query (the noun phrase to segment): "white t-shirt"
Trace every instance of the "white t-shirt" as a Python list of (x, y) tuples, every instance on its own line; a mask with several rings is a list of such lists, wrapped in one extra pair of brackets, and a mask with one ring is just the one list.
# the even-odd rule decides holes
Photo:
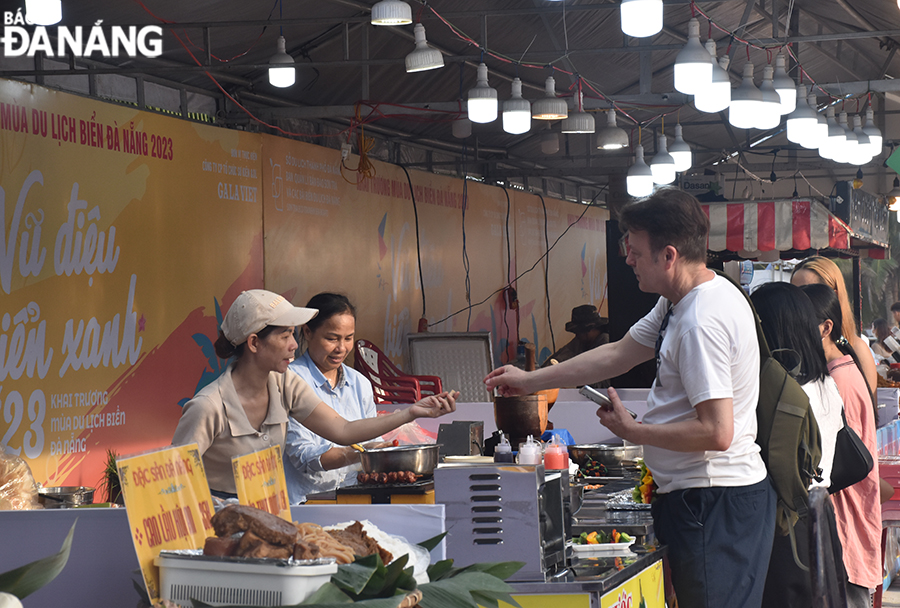
[(822, 470), (822, 482), (811, 481), (810, 487), (821, 487), (828, 488), (831, 484), (830, 476), (833, 466), (836, 438), (838, 431), (844, 426), (841, 414), (843, 406), (843, 402), (835, 382), (830, 376), (826, 376), (824, 380), (807, 383), (801, 386), (809, 398), (811, 408), (820, 431), (822, 454), (819, 466)]
[[(725, 451), (681, 452), (644, 445), (644, 458), (662, 493), (688, 488), (713, 487), (738, 487), (752, 485), (766, 478), (767, 472), (755, 440), (757, 432), (756, 408), (759, 391), (759, 352), (754, 319), (745, 297), (725, 278), (716, 276), (691, 290), (673, 309), (662, 341), (658, 373), (648, 397), (648, 411), (643, 418), (643, 424), (665, 424), (698, 418), (694, 406), (710, 399), (732, 398), (733, 402), (734, 433), (731, 446)], [(660, 298), (653, 310), (629, 329), (632, 338), (644, 346), (654, 348), (662, 323), (670, 304), (665, 298)]]

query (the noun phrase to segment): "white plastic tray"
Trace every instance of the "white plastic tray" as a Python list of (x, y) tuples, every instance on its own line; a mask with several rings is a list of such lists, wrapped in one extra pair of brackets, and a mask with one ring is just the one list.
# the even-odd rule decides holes
[(214, 606), (239, 604), (245, 606), (288, 606), (302, 602), (326, 582), (337, 569), (337, 564), (333, 561), (316, 560), (312, 563), (292, 562), (285, 560), (244, 560), (240, 558), (224, 558), (199, 555), (169, 554), (163, 553), (154, 561), (160, 569), (160, 598), (172, 601), (184, 608), (192, 608), (192, 599), (200, 600)]
[(590, 544), (585, 545), (572, 543), (573, 550), (576, 556), (583, 557), (593, 557), (622, 556), (631, 554), (631, 545), (635, 542), (633, 538), (630, 542), (624, 543), (612, 543)]

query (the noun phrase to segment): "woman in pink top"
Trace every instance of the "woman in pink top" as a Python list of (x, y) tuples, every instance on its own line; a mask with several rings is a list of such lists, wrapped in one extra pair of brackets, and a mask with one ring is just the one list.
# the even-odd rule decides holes
[[(879, 478), (877, 458), (874, 467), (865, 479), (832, 495), (839, 534), (843, 548), (843, 558), (849, 581), (847, 590), (848, 608), (869, 608), (871, 604), (871, 590), (883, 581), (880, 544), (882, 527), (879, 494)], [(807, 285), (802, 288), (812, 301), (817, 314), (830, 375), (834, 379), (843, 400), (847, 424), (858, 434), (872, 454), (876, 453), (876, 432), (875, 415), (869, 388), (860, 370), (859, 363), (848, 342), (842, 335), (841, 311), (837, 296), (827, 285)]]

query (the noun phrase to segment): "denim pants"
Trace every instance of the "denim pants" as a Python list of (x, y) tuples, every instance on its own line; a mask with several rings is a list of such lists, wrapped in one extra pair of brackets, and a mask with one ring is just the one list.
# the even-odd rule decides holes
[(668, 554), (673, 586), (678, 600), (679, 608), (760, 608), (774, 536), (776, 494), (769, 479), (749, 486), (696, 488), (675, 491), (659, 496), (652, 506), (655, 532), (660, 542), (668, 546)]

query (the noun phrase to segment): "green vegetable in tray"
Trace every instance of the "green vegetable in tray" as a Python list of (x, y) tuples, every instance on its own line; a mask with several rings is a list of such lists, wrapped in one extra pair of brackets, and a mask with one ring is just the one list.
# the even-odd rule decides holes
[(608, 472), (604, 465), (588, 456), (586, 461), (580, 466), (579, 472), (586, 477), (602, 477), (607, 476)]

